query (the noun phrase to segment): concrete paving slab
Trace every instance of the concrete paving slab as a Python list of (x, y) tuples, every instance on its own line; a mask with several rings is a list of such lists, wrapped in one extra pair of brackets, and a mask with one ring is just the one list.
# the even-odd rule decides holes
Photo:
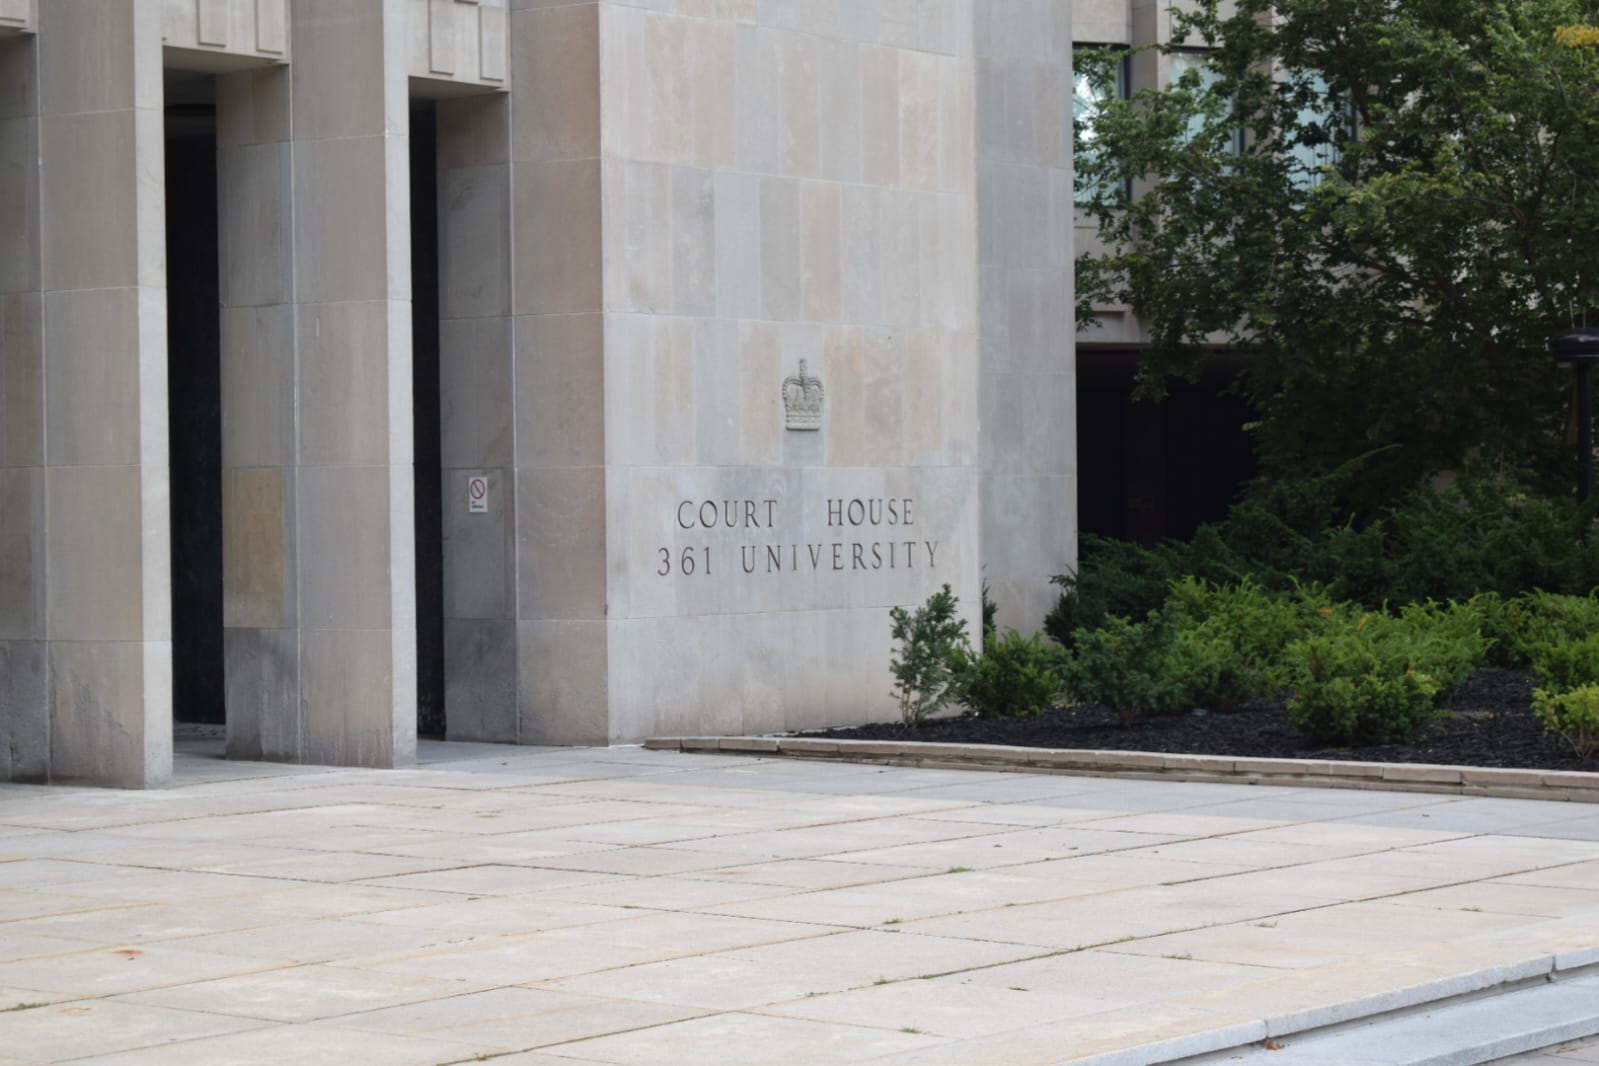
[(1599, 957), (1599, 851), (1570, 804), (1375, 791), (1353, 792), (850, 765), (622, 749), (570, 750), (423, 743), (417, 769), (395, 772), (227, 764), (188, 741), (177, 756), (178, 786), (149, 794), (8, 785), (0, 794), (0, 1004), (195, 1014), (235, 1028), (177, 1033), (175, 1044), (72, 1047), (74, 1017), (33, 1009), (0, 1016), (0, 1033), (22, 1015), (81, 1060), (114, 1062), (460, 1062), (491, 1054), (508, 1064), (758, 1061), (1049, 1065), (1088, 1057), (1131, 1062), (1154, 1042), (1197, 1054), (1297, 1020), (1333, 1017)]
[(143, 1048), (162, 1048), (180, 1042), (257, 1028), (262, 1022), (150, 1005), (139, 1005), (101, 999), (36, 1007), (32, 1009), (7, 1012), (0, 1023), (6, 1054), (21, 1061), (52, 1062), (80, 1059)]

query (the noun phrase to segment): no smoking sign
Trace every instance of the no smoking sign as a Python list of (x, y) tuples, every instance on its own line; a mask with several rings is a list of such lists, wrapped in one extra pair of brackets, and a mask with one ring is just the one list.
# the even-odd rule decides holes
[(484, 514), (488, 513), (488, 501), (489, 481), (487, 476), (475, 475), (468, 478), (468, 505), (469, 513)]

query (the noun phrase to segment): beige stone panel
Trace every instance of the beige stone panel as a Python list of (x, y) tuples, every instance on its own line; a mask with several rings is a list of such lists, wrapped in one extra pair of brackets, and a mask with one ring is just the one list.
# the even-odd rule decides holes
[(564, 6), (518, 13), (513, 19), (511, 34), (513, 78), (518, 105), (514, 110), (514, 148), (517, 161), (589, 158), (600, 155), (601, 123), (599, 4), (574, 3)]
[(297, 452), (295, 422), (295, 310), (290, 304), (270, 307), (222, 308), (221, 317), (222, 462), (224, 467), (293, 466)]
[(902, 426), (904, 433), (904, 460), (911, 465), (937, 465), (942, 463), (944, 435), (943, 417), (947, 351), (946, 335), (934, 330), (910, 330), (905, 333), (904, 354), (904, 375), (902, 393)]
[(809, 34), (789, 33), (782, 36), (778, 44), (780, 92), (780, 124), (779, 143), (782, 174), (799, 177), (815, 177), (820, 175), (820, 135), (822, 120), (820, 112), (820, 91), (818, 85), (820, 41)]
[[(16, 118), (0, 117), (0, 248), (6, 252), (0, 256), (0, 293), (38, 289), (40, 281), (38, 214), (39, 208), (38, 121), (30, 116)], [(15, 61), (4, 42), (0, 42), (0, 79), (6, 78)], [(31, 79), (31, 70), (22, 74)]]
[(1034, 127), (1034, 141), (1039, 165), (1055, 168), (1063, 168), (1069, 165), (1072, 133), (1070, 110), (1067, 103), (1071, 98), (1071, 84), (1070, 71), (1051, 66), (1040, 66), (1032, 70), (1032, 93), (1029, 110)]
[(287, 145), (275, 142), (223, 148), (218, 152), (220, 288), (221, 303), (225, 307), (286, 303), (292, 290), (289, 249), (291, 154)]
[[(937, 65), (939, 138), (938, 151), (938, 187), (945, 191), (969, 194), (975, 187), (975, 151), (976, 131), (974, 75), (970, 62), (942, 58)], [(1059, 156), (1060, 117), (1065, 111), (1065, 101), (1070, 98), (1069, 78), (1063, 82), (1059, 72), (1046, 68), (1039, 80), (1041, 92), (1035, 99), (1034, 121), (1052, 136), (1052, 158)], [(1044, 98), (1047, 91), (1062, 94), (1058, 100)]]
[[(975, 332), (956, 332), (948, 337), (951, 355), (945, 366), (944, 387), (944, 463), (955, 466), (973, 466), (979, 464), (980, 400), (980, 354), (982, 350)], [(1075, 397), (1071, 406), (1065, 409), (1069, 414), (1068, 421), (1075, 426)]]
[(607, 161), (603, 164), (604, 182), (603, 239), (607, 254), (604, 270), (605, 310), (611, 311), (652, 311), (669, 314), (673, 309), (673, 171), (671, 166), (647, 162)]
[(445, 319), (506, 314), (510, 308), (511, 253), (510, 244), (510, 166), (504, 163), (477, 167), (456, 167), (445, 170), (440, 177), (440, 290), (441, 314)]
[(300, 309), (298, 321), (300, 462), (309, 465), (377, 464), (390, 460), (389, 386), (391, 373), (388, 302), (305, 304)]
[(735, 94), (734, 107), (735, 141), (735, 164), (740, 171), (764, 174), (775, 174), (781, 172), (780, 123), (773, 119), (780, 113), (781, 97), (776, 73), (780, 67), (779, 47), (780, 35), (769, 29), (741, 24), (736, 30), (734, 65)]
[(818, 43), (820, 48), (818, 85), (820, 114), (824, 117), (820, 127), (819, 170), (822, 176), (836, 181), (859, 182), (862, 174), (862, 78), (859, 47), (852, 43), (823, 39)]
[(600, 164), (598, 160), (520, 164), (515, 175), (515, 223), (516, 306), (532, 314), (599, 311), (601, 298), (601, 229)]
[(299, 631), (294, 629), (229, 629), (224, 632), (226, 723), (226, 755), (228, 759), (286, 761), (299, 761), (303, 747), (299, 669)]
[(532, 316), (517, 319), (515, 380), (516, 384), (516, 462), (522, 466), (551, 467), (597, 467), (605, 462), (605, 334), (603, 317), (597, 314)]
[(293, 528), (292, 497), (292, 472), (281, 468), (223, 470), (222, 487), (223, 540), (223, 621), (227, 628), (284, 628), (294, 623), (294, 592), (288, 546), (289, 531)]
[(740, 23), (752, 23), (756, 21), (759, 4), (758, 0), (672, 0), (672, 9), (677, 13), (700, 18)]
[[(132, 642), (58, 641), (49, 646), (51, 780), (60, 783), (78, 781), (125, 788), (145, 788), (166, 784), (171, 773), (170, 645)], [(165, 669), (165, 702), (161, 701)]]
[[(218, 145), (222, 148), (286, 141), (290, 135), (290, 76), (287, 65), (220, 75), (216, 81)], [(259, 0), (264, 4), (273, 0)]]
[(825, 343), (824, 377), (827, 458), (830, 467), (861, 466), (865, 459), (865, 408), (863, 384), (863, 331), (857, 327), (836, 327), (828, 330)]
[(912, 52), (901, 52), (899, 58), (899, 109), (900, 179), (904, 186), (921, 189), (937, 188), (938, 183), (939, 123), (938, 60), (933, 56)]
[(603, 380), (604, 444), (605, 463), (621, 467), (653, 465), (656, 461), (655, 346), (653, 315), (605, 315)]
[(0, 718), (0, 781), (45, 783), (48, 779), (50, 766), (50, 744), (47, 654), (48, 645), (42, 641), (0, 640), (0, 704), (8, 712)]
[(569, 469), (521, 469), (517, 474), (518, 617), (522, 620), (604, 618), (606, 610), (605, 470), (601, 468), (573, 468)]
[(46, 543), (44, 537), (44, 471), (35, 468), (0, 468), (0, 640), (9, 641), (39, 639), (44, 633), (44, 581), (46, 569)]
[[(385, 69), (385, 4), (366, 0), (291, 0), (290, 13), (294, 71), (292, 81), (294, 136), (301, 140), (357, 137), (382, 133), (387, 127)], [(310, 176), (313, 184), (299, 187), (316, 187), (328, 195), (331, 175)], [(370, 185), (360, 189), (370, 197)], [(398, 68), (403, 77), (403, 59)]]
[(840, 212), (840, 186), (833, 182), (807, 181), (800, 183), (801, 277), (801, 300), (804, 318), (813, 321), (833, 321), (840, 316)]
[(736, 46), (737, 30), (726, 15), (703, 19), (686, 19), (685, 70), (692, 74), (692, 162), (699, 166), (717, 168), (732, 167), (736, 161), (737, 124), (736, 119)]
[(88, 289), (136, 284), (139, 266), (136, 193), (138, 164), (135, 148), (136, 124), (133, 110), (50, 116), (40, 122), (42, 266), (45, 289)]
[(844, 321), (865, 324), (876, 324), (884, 321), (884, 274), (887, 268), (883, 253), (884, 228), (881, 203), (884, 197), (892, 194), (868, 185), (846, 185), (841, 188), (840, 228), (840, 261), (841, 315)]
[(295, 189), (316, 190), (315, 195), (296, 197), (293, 226), (296, 267), (296, 297), (305, 302), (380, 300), (387, 295), (389, 244), (394, 238), (388, 224), (386, 137), (369, 136), (337, 140), (297, 140), (293, 163)]
[(143, 616), (141, 470), (134, 466), (109, 467), (57, 467), (46, 470), (47, 521), (50, 532), (50, 577), (47, 593), (48, 636), (51, 640), (138, 641), (148, 636), (141, 631)]
[(404, 573), (397, 559), (391, 572), (391, 517), (388, 467), (377, 466), (303, 467), (299, 470), (296, 503), (299, 531), (296, 553), (300, 575), (301, 626), (307, 629), (329, 628), (387, 630), (391, 623), (391, 573)]
[[(393, 711), (395, 681), (389, 635), (386, 630), (357, 629), (353, 630), (302, 629), (300, 652), (303, 745), (302, 760), (310, 763), (380, 767), (404, 766), (405, 737), (396, 735)], [(414, 703), (410, 740), (414, 752)]]
[(715, 237), (716, 315), (725, 318), (761, 318), (760, 180), (752, 175), (719, 170), (714, 176), (715, 220)]
[(511, 465), (513, 454), (513, 360), (510, 319), (496, 318), (447, 320), (441, 324), (440, 388), (441, 436), (441, 460), (445, 469)]
[(687, 167), (672, 167), (671, 174), (672, 307), (678, 315), (709, 315), (715, 313), (717, 301), (717, 249), (714, 175), (710, 171)]
[(801, 272), (801, 244), (802, 238), (798, 182), (783, 178), (762, 178), (760, 190), (761, 291), (764, 317), (779, 320), (799, 319), (802, 309)]
[[(517, 510), (514, 486), (503, 469), (482, 469), (465, 471), (449, 470), (443, 476), (444, 614), (448, 619), (514, 619), (516, 541), (513, 520)], [(480, 474), (488, 477), (488, 513), (473, 513), (468, 510), (468, 478)]]
[(44, 380), (42, 338), (43, 311), (41, 297), (35, 293), (0, 294), (0, 467), (40, 465), (44, 455)]
[[(1069, 21), (1072, 39), (1085, 42), (1112, 44), (1127, 44), (1131, 42), (1130, 13), (1134, 5), (1122, 0), (1073, 0), (1070, 9)], [(1001, 5), (991, 5), (997, 9)]]
[(519, 742), (517, 651), (517, 622), (506, 620), (447, 619), (445, 623), (446, 727), (449, 740), (512, 743)]
[(606, 3), (599, 6), (600, 68), (599, 83), (607, 87), (600, 95), (601, 154), (609, 158), (649, 159), (654, 106), (648, 73), (649, 63), (645, 38), (646, 22), (641, 11), (631, 6)]
[(893, 268), (884, 270), (884, 321), (891, 324), (909, 325), (921, 322), (922, 309), (920, 231), (920, 209), (918, 196), (902, 193), (887, 194), (879, 201), (882, 213), (884, 262)]
[(775, 465), (782, 455), (783, 416), (781, 405), (781, 385), (786, 373), (782, 370), (779, 334), (775, 325), (767, 322), (740, 323), (740, 357), (738, 365), (741, 385), (741, 416), (744, 462), (750, 465)]
[[(137, 105), (159, 106), (159, 98), (137, 100), (135, 37), (141, 17), (155, 13), (151, 7), (126, 0), (47, 0), (41, 6), (39, 26), (40, 112), (46, 115), (112, 111)], [(159, 22), (150, 28), (159, 34)]]
[(861, 150), (862, 177), (867, 184), (898, 185), (900, 176), (900, 85), (898, 53), (892, 49), (868, 46), (860, 50)]
[(647, 158), (668, 163), (685, 163), (693, 160), (694, 140), (694, 118), (693, 80), (698, 74), (687, 63), (687, 19), (643, 13), (634, 16), (643, 19), (644, 76), (647, 80), (650, 104), (647, 151)]
[(678, 318), (660, 318), (650, 323), (653, 336), (653, 390), (655, 439), (653, 452), (654, 462), (663, 465), (693, 465), (698, 461), (696, 431), (698, 426), (694, 392), (696, 353), (694, 322)]
[(504, 83), (509, 65), (508, 48), (508, 10), (503, 6), (481, 5), (478, 11), (478, 77), (483, 81), (491, 83)]
[(519, 741), (526, 744), (602, 745), (612, 740), (608, 724), (608, 635), (611, 625), (602, 620), (520, 621), (517, 626)]
[(742, 463), (744, 458), (740, 445), (739, 407), (740, 403), (740, 381), (736, 369), (738, 365), (738, 323), (724, 319), (701, 319), (694, 322), (693, 404), (697, 460), (701, 465), (730, 466)]
[(904, 377), (903, 339), (899, 333), (884, 329), (867, 329), (863, 335), (863, 372), (862, 389), (865, 414), (865, 460), (868, 465), (898, 466), (903, 464), (903, 416), (902, 385)]

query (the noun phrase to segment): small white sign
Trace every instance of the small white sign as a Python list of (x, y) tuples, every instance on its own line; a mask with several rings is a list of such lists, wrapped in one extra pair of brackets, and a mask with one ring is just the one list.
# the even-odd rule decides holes
[(489, 485), (487, 476), (471, 476), (468, 480), (468, 507), (469, 513), (478, 514), (486, 514), (488, 510), (488, 491)]

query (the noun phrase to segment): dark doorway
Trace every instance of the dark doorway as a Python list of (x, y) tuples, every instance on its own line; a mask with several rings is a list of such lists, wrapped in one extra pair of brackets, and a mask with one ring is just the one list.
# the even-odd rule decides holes
[(169, 71), (166, 77), (165, 131), (169, 426), (174, 721), (220, 724), (225, 720), (223, 634), (220, 347), (217, 150), (214, 77)]
[(446, 724), (444, 669), (443, 594), (443, 544), (440, 385), (440, 321), (436, 105), (430, 101), (413, 101), (410, 114), (410, 141), (413, 327), (413, 377), (415, 496), (415, 524), (418, 735), (443, 738)]

